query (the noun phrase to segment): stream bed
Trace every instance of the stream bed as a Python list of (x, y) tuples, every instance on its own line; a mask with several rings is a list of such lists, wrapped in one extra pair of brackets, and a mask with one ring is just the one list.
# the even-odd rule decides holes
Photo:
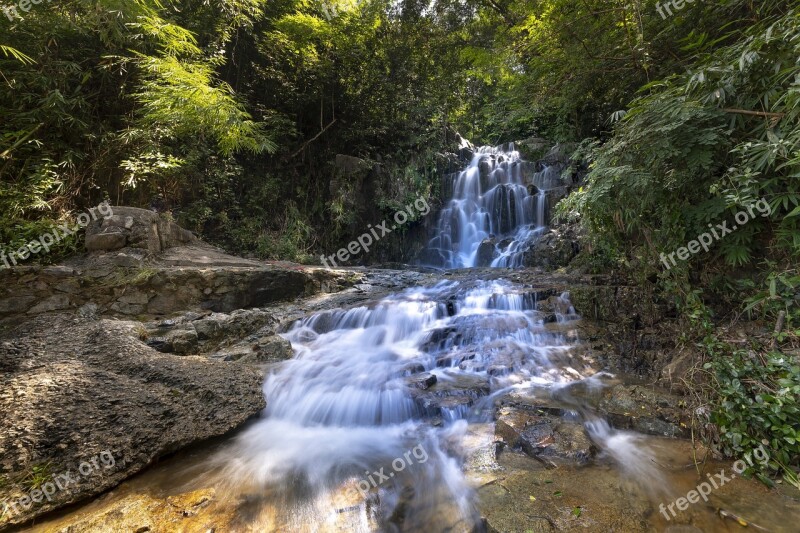
[(731, 464), (710, 460), (696, 467), (693, 458), (704, 459), (707, 451), (684, 440), (614, 428), (597, 404), (605, 391), (620, 384), (648, 385), (606, 372), (581, 337), (580, 321), (567, 294), (546, 294), (508, 280), (446, 280), (427, 287), (416, 287), (352, 307), (321, 311), (291, 323), (282, 335), (292, 343), (295, 357), (269, 369), (263, 386), (268, 406), (261, 416), (230, 437), (178, 454), (86, 505), (66, 511), (34, 527), (34, 531), (340, 532), (401, 531), (443, 532), (588, 530), (593, 531), (736, 531), (739, 518), (756, 530), (795, 531), (800, 519), (798, 500), (737, 476), (682, 510), (673, 503), (715, 473), (731, 471)]

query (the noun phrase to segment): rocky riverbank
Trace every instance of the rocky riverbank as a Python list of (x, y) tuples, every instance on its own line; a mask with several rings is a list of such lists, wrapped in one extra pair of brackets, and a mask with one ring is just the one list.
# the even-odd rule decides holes
[[(0, 348), (2, 433), (0, 437), (0, 500), (13, 505), (5, 510), (0, 528), (19, 524), (53, 510), (103, 493), (163, 458), (190, 445), (230, 432), (261, 412), (265, 405), (262, 383), (265, 371), (292, 357), (293, 345), (279, 334), (301, 317), (331, 309), (364, 305), (409, 287), (430, 286), (442, 281), (507, 280), (525, 302), (532, 302), (546, 328), (580, 344), (573, 350), (575, 359), (634, 377), (604, 389), (603, 395), (571, 388), (568, 397), (545, 399), (512, 394), (497, 405), (494, 449), (523, 454), (545, 465), (582, 465), (595, 460), (598, 448), (577, 420), (565, 420), (565, 414), (576, 405), (590, 405), (615, 427), (662, 437), (686, 436), (690, 421), (678, 398), (651, 384), (669, 388), (680, 384), (681, 359), (676, 357), (671, 305), (655, 299), (650, 288), (602, 276), (583, 276), (541, 270), (474, 269), (446, 272), (355, 268), (332, 270), (282, 263), (253, 261), (229, 256), (141, 210), (114, 208), (120, 219), (89, 230), (92, 253), (52, 267), (24, 267), (2, 273), (0, 309)], [(419, 370), (410, 369), (415, 401), (432, 414), (432, 424), (440, 407), (450, 408), (486, 395), (480, 382), (461, 390)], [(175, 519), (159, 500), (116, 502), (106, 515), (93, 514), (88, 520), (109, 529), (128, 527), (136, 515), (139, 526)], [(111, 453), (115, 464), (95, 475), (80, 477), (51, 496), (33, 501), (41, 487), (102, 452)], [(216, 496), (202, 491), (184, 496), (183, 517), (195, 514)], [(498, 358), (488, 375), (503, 375), (513, 370), (515, 357)], [(558, 317), (569, 313), (568, 301), (585, 320), (564, 325)], [(430, 342), (445, 343), (451, 331), (433, 332)], [(129, 503), (138, 509), (137, 514), (119, 513)]]

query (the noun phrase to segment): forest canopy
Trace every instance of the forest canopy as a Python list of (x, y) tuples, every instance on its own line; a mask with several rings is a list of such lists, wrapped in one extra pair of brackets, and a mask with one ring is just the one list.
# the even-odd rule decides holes
[[(1, 241), (12, 249), (46, 226), (99, 201), (167, 210), (196, 233), (235, 252), (306, 261), (313, 253), (345, 241), (366, 222), (423, 195), (436, 203), (443, 170), (442, 153), (450, 148), (456, 133), (478, 144), (494, 144), (536, 137), (581, 146), (574, 159), (590, 168), (585, 187), (559, 207), (563, 217), (580, 219), (596, 238), (599, 259), (615, 265), (632, 259), (657, 266), (655, 250), (674, 248), (735, 207), (765, 198), (773, 212), (721, 244), (721, 256), (728, 265), (747, 265), (768, 246), (777, 262), (793, 257), (800, 245), (798, 174), (798, 2), (727, 0), (679, 4), (653, 1), (485, 0), (324, 2), (243, 0), (199, 3), (127, 0), (110, 2), (75, 1), (4, 6), (0, 24), (0, 114), (3, 118), (0, 158)], [(336, 156), (358, 157), (368, 170), (356, 179), (338, 174)]]

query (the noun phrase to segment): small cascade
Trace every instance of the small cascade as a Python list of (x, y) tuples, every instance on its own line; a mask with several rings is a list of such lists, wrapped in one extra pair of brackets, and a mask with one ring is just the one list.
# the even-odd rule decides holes
[[(432, 287), (411, 289), (359, 307), (321, 312), (295, 322), (283, 336), (292, 342), (296, 356), (267, 378), (264, 388), (268, 406), (263, 417), (238, 437), (237, 441), (217, 457), (222, 479), (234, 490), (267, 495), (271, 502), (281, 501), (285, 514), (254, 519), (265, 530), (279, 530), (278, 523), (316, 528), (346, 518), (348, 531), (396, 530), (390, 522), (400, 513), (405, 517), (399, 531), (446, 531), (455, 523), (467, 524), (466, 531), (480, 523), (473, 491), (462, 471), (464, 457), (457, 451), (473, 424), (492, 422), (495, 402), (509, 392), (530, 390), (563, 391), (565, 397), (573, 384), (600, 382), (583, 356), (573, 353), (577, 343), (573, 322), (578, 319), (566, 293), (539, 301), (539, 293), (503, 281), (445, 282)], [(630, 442), (595, 421), (591, 422), (600, 442)], [(648, 462), (625, 449), (617, 454), (620, 461)], [(350, 497), (341, 494), (349, 486)], [(381, 473), (381, 484), (373, 473)]]
[(531, 172), (538, 166), (522, 160), (511, 142), (507, 147), (481, 147), (477, 149), (468, 167), (454, 178), (451, 199), (439, 215), (434, 237), (428, 242), (426, 258), (433, 265), (449, 269), (481, 266), (504, 267), (520, 267), (526, 248), (545, 230), (547, 223), (547, 191), (559, 185), (560, 167), (541, 164), (539, 172)]

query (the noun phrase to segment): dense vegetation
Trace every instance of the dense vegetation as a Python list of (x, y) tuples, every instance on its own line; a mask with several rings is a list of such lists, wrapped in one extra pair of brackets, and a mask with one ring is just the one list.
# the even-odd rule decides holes
[[(579, 221), (588, 230), (586, 268), (617, 271), (658, 283), (666, 298), (673, 298), (691, 328), (683, 342), (698, 344), (707, 358), (699, 373), (709, 392), (698, 401), (713, 402), (724, 450), (735, 454), (763, 440), (773, 449), (771, 469), (789, 472), (800, 456), (800, 371), (797, 350), (800, 337), (800, 62), (800, 2), (793, 0), (721, 0), (686, 3), (662, 17), (665, 2), (644, 0), (442, 0), (435, 2), (260, 0), (158, 2), (154, 0), (69, 0), (33, 5), (19, 17), (0, 15), (0, 202), (3, 212), (0, 241), (14, 248), (42, 232), (44, 227), (101, 201), (168, 209), (185, 225), (231, 250), (272, 258), (301, 260), (335, 247), (419, 195), (434, 197), (456, 131), (478, 143), (497, 143), (534, 136), (581, 143), (576, 157), (591, 165), (584, 186), (559, 208), (562, 219)], [(661, 259), (762, 199), (770, 206), (711, 247), (667, 269)], [(730, 346), (720, 339), (718, 327), (742, 314), (784, 324), (773, 345)], [(357, 157), (364, 166), (344, 173), (336, 154)]]

